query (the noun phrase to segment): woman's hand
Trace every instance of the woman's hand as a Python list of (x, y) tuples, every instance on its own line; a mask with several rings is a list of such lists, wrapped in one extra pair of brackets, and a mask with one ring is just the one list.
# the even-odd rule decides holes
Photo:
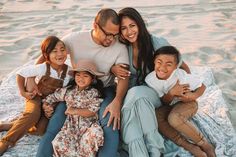
[(44, 111), (45, 116), (49, 119), (52, 115), (54, 111), (54, 110), (53, 106), (47, 103), (43, 103), (43, 106), (42, 107)]
[(127, 69), (129, 69), (129, 65), (125, 64), (115, 64), (117, 65), (113, 65), (111, 68), (111, 72), (117, 77), (121, 79), (125, 79), (126, 77), (130, 76), (131, 72)]

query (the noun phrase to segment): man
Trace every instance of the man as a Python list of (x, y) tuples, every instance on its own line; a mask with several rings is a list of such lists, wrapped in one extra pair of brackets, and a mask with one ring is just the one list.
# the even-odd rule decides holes
[[(104, 91), (105, 96), (104, 100), (101, 105), (99, 113), (99, 120), (104, 132), (104, 143), (103, 147), (99, 149), (98, 157), (115, 157), (118, 149), (119, 139), (119, 134), (118, 130), (120, 127), (120, 112), (122, 103), (128, 87), (128, 78), (124, 79), (119, 79), (115, 91), (114, 84), (114, 76), (110, 72), (110, 68), (115, 64), (122, 63), (129, 64), (128, 59), (128, 53), (126, 47), (122, 44), (118, 42), (117, 37), (119, 34), (119, 18), (117, 14), (114, 10), (110, 9), (101, 9), (98, 13), (93, 24), (93, 30), (86, 32), (74, 32), (70, 34), (63, 38), (68, 52), (70, 54), (72, 66), (76, 65), (78, 59), (93, 59), (98, 66), (98, 70), (107, 74), (106, 76), (101, 78), (105, 86)], [(64, 113), (66, 108), (64, 104), (60, 103), (57, 107), (54, 113), (49, 122), (48, 127), (44, 136), (42, 137), (37, 154), (37, 157), (47, 157), (52, 156), (53, 152), (51, 142), (59, 131), (65, 121), (65, 117)]]

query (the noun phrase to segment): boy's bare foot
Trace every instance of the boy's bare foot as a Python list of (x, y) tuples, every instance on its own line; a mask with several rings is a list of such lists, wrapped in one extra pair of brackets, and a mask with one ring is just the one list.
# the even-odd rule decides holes
[(204, 151), (203, 152), (199, 146), (192, 144), (192, 145), (189, 149), (188, 151), (195, 157), (208, 157), (206, 153)]
[(11, 126), (12, 128), (13, 123), (0, 123), (0, 133), (2, 131), (6, 131), (10, 130)]
[(199, 146), (192, 143), (191, 143), (185, 139), (184, 138), (180, 138), (181, 142), (180, 140), (181, 143), (179, 145), (184, 148), (184, 149), (188, 151), (195, 157), (207, 157), (207, 155)]
[(202, 150), (206, 153), (208, 157), (216, 157), (215, 150), (215, 149), (212, 144), (208, 143), (209, 142), (205, 139), (203, 139), (201, 143), (200, 141), (200, 144), (198, 144)]

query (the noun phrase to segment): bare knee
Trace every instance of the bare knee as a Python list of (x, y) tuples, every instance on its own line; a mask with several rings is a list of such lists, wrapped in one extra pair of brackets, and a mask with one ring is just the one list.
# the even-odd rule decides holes
[(171, 126), (175, 128), (184, 123), (184, 121), (181, 117), (180, 113), (172, 112), (171, 112), (168, 117), (168, 122)]

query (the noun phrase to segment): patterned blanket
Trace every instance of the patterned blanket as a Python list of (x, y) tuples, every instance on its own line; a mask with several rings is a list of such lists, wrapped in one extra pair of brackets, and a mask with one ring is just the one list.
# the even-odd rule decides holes
[[(203, 96), (198, 99), (199, 105), (198, 113), (196, 115), (193, 119), (193, 121), (196, 125), (203, 133), (212, 144), (216, 146), (216, 153), (218, 157), (232, 157), (236, 156), (236, 134), (230, 121), (227, 115), (227, 104), (223, 98), (222, 93), (218, 86), (215, 84), (214, 77), (210, 68), (197, 66), (198, 67), (190, 67), (192, 72), (201, 76), (207, 88)], [(20, 115), (24, 108), (24, 100), (19, 94), (15, 79), (15, 72), (22, 66), (12, 72), (4, 79), (2, 81), (0, 85), (0, 122), (9, 121), (14, 119)], [(41, 137), (29, 135), (25, 135), (16, 145), (15, 147), (9, 149), (3, 156), (6, 157), (28, 157), (35, 156), (40, 138)], [(190, 157), (191, 155), (183, 149), (181, 149), (178, 147), (173, 147), (173, 143), (167, 140), (166, 145), (166, 152), (164, 156), (168, 157), (172, 157), (176, 155), (183, 157)], [(29, 65), (34, 63), (31, 61), (23, 66)], [(5, 132), (1, 132), (0, 137), (2, 137)]]

